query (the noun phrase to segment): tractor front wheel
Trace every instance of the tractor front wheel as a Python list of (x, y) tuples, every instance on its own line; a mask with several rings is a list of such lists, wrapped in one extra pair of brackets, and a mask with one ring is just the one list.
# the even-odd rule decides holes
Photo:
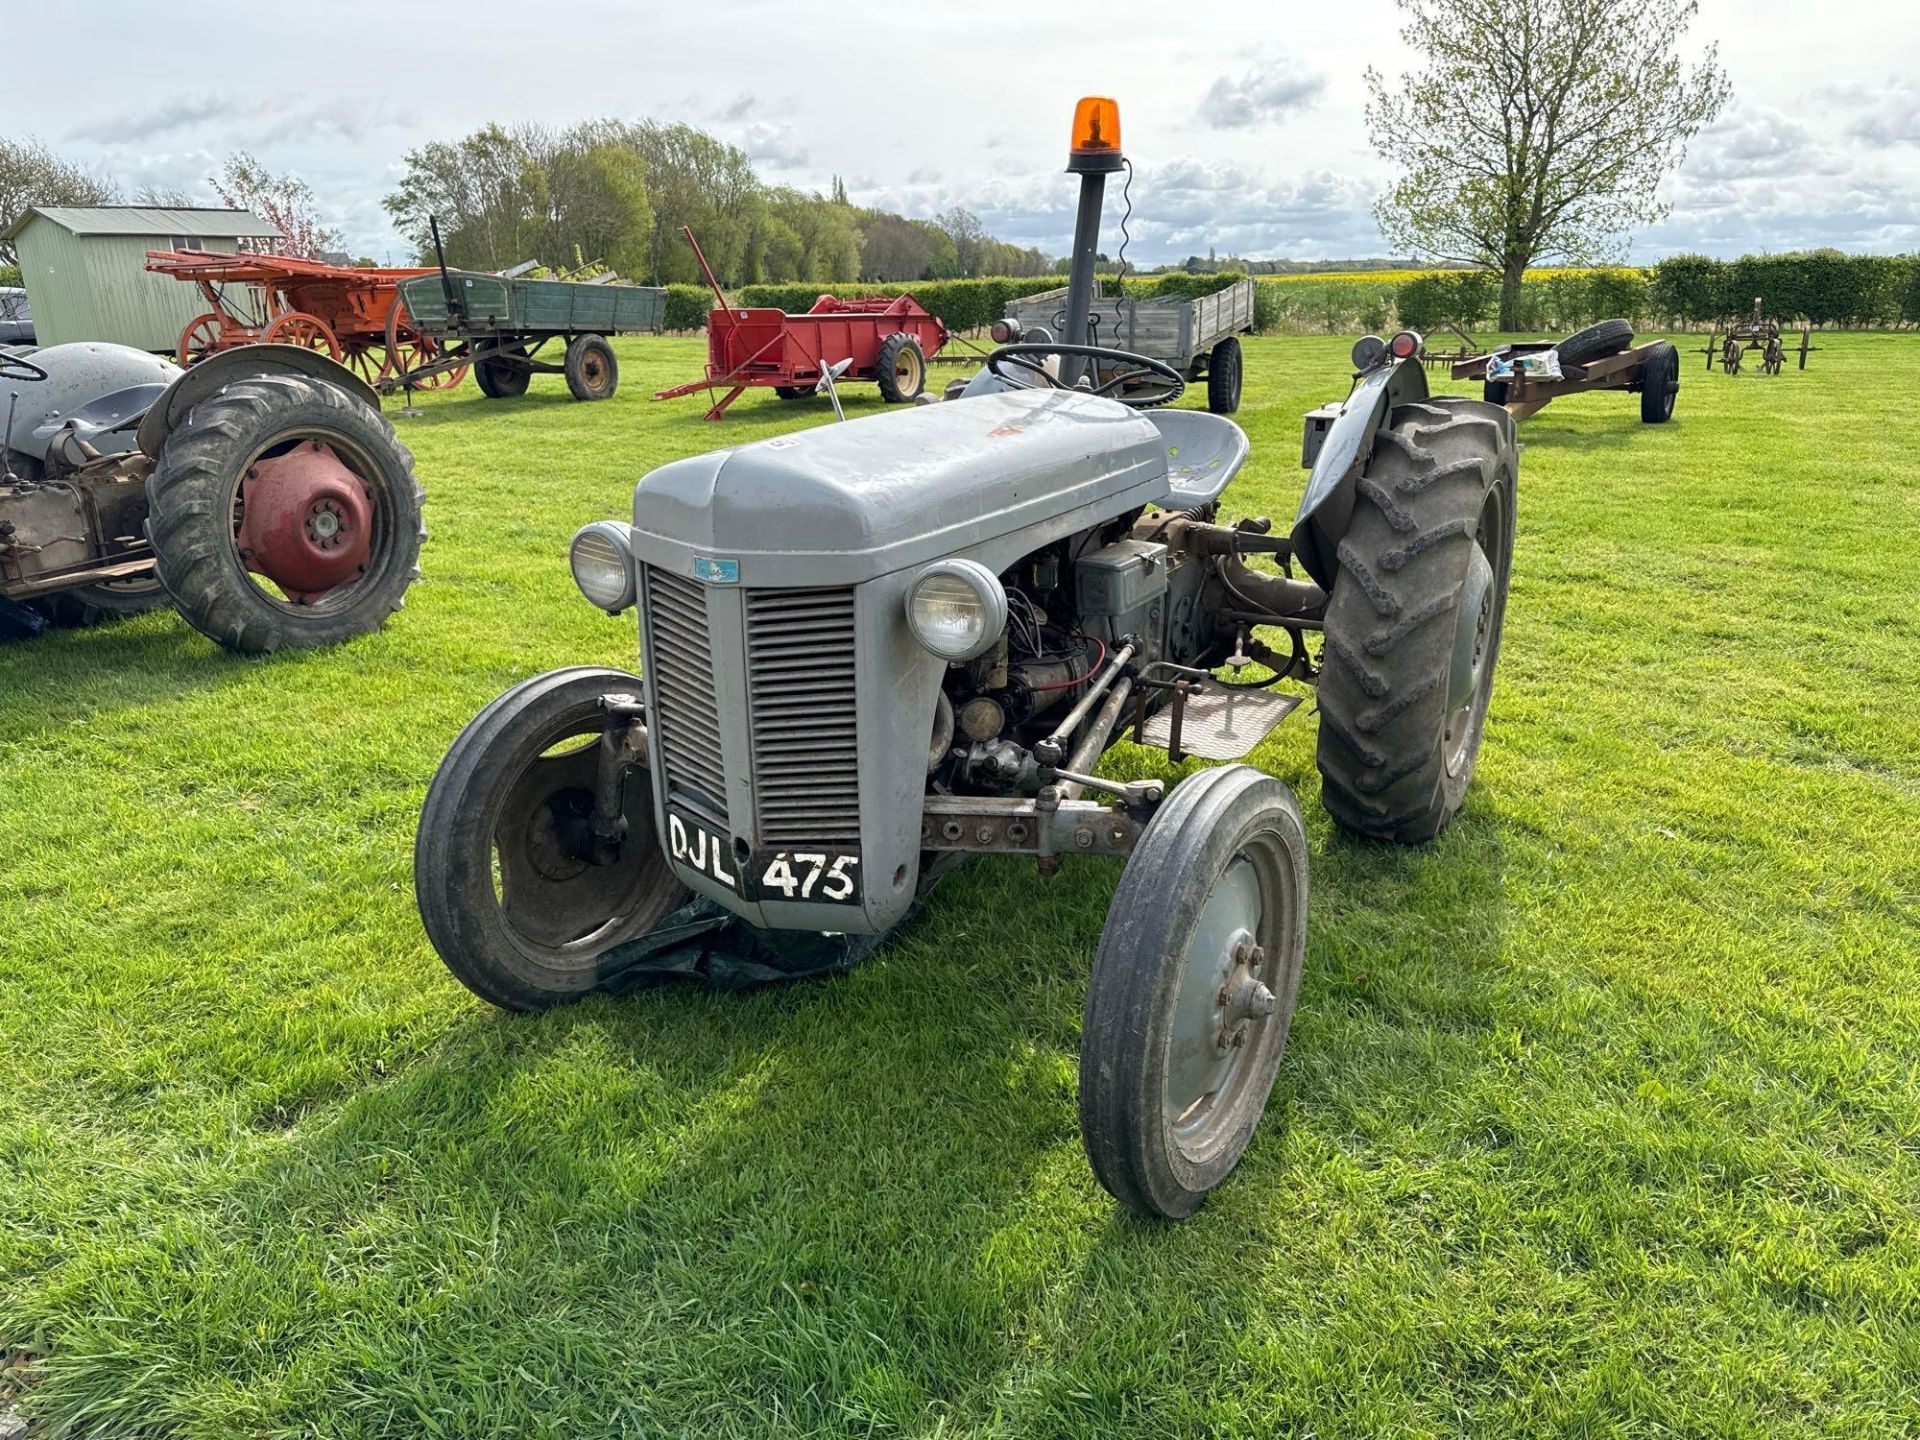
[(413, 473), (413, 459), (378, 412), (338, 386), (303, 375), (275, 374), (234, 381), (198, 404), (164, 443), (147, 484), (147, 536), (154, 553), (154, 573), (182, 616), (205, 636), (230, 649), (249, 654), (335, 643), (379, 628), (417, 578), (424, 495)]
[(687, 900), (688, 892), (674, 877), (655, 831), (650, 774), (644, 764), (627, 770), (620, 798), (626, 831), (610, 856), (596, 852), (588, 839), (607, 715), (600, 702), (607, 693), (640, 694), (639, 678), (613, 669), (574, 667), (534, 676), (504, 693), (479, 713), (454, 742), (429, 786), (415, 842), (415, 881), (417, 905), (430, 940), (455, 977), (481, 998), (503, 1008), (530, 1012), (582, 997), (599, 984), (599, 957), (619, 943), (638, 938)]
[(1514, 421), (1506, 411), (1479, 401), (1448, 397), (1399, 406), (1381, 429), (1358, 485), (1353, 517), (1337, 548), (1338, 568), (1324, 621), (1325, 657), (1319, 680), (1317, 758), (1324, 805), (1344, 828), (1370, 838), (1418, 844), (1436, 836), (1458, 811), (1472, 776), (1489, 703), (1511, 569), (1517, 469)]
[(567, 345), (564, 362), (564, 373), (569, 390), (575, 400), (596, 401), (608, 399), (615, 393), (618, 381), (618, 363), (611, 346), (603, 337), (593, 334), (576, 336)]
[(1147, 827), (1125, 868), (1105, 923), (1085, 1002), (1079, 1073), (1079, 1113), (1085, 1150), (1099, 1182), (1127, 1209), (1143, 1217), (1185, 1218), (1235, 1169), (1263, 1112), (1285, 1050), (1303, 962), (1308, 892), (1307, 846), (1298, 806), (1286, 784), (1245, 764), (1200, 772), (1176, 786)]
[(911, 403), (925, 390), (927, 363), (925, 355), (918, 341), (907, 332), (895, 332), (882, 341), (876, 357), (877, 384), (884, 400), (890, 404)]

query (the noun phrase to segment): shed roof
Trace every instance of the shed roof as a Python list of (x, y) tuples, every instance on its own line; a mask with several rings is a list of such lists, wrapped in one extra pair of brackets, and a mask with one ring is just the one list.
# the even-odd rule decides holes
[(70, 207), (28, 207), (0, 237), (11, 240), (36, 214), (77, 235), (197, 236), (206, 238), (279, 237), (279, 229), (247, 211), (222, 208), (165, 208), (132, 206)]

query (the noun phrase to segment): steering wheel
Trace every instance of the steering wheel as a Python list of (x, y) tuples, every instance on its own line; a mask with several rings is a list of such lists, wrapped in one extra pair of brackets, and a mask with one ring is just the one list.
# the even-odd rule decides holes
[[(1186, 381), (1173, 367), (1159, 360), (1113, 348), (1042, 341), (1010, 344), (997, 348), (987, 357), (987, 369), (999, 380), (1017, 388), (1066, 390), (1110, 397), (1135, 408), (1155, 408), (1172, 403), (1184, 393)], [(1103, 381), (1087, 388), (1070, 386), (1046, 369), (1037, 356), (1076, 356), (1121, 367)], [(1129, 397), (1116, 392), (1144, 376), (1160, 381), (1159, 387), (1141, 396)], [(1003, 364), (1020, 372), (1017, 376), (1002, 368)]]
[(46, 381), (49, 372), (24, 357), (5, 350), (0, 350), (0, 380)]

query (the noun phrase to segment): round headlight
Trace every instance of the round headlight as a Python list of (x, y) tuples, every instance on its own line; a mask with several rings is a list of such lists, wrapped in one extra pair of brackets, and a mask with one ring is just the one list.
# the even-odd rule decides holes
[(999, 580), (984, 566), (972, 561), (955, 559), (936, 563), (923, 572), (910, 589), (906, 605), (910, 627), (920, 643), (937, 656), (952, 662), (975, 658), (991, 647), (1005, 628), (1008, 602)]
[(611, 614), (618, 614), (634, 604), (637, 591), (628, 526), (612, 521), (601, 521), (589, 525), (577, 532), (570, 545), (570, 565), (576, 585), (590, 602)]

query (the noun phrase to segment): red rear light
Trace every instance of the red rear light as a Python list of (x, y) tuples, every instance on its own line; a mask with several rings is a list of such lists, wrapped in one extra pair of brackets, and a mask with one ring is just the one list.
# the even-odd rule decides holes
[(1422, 339), (1417, 333), (1410, 331), (1402, 331), (1395, 335), (1389, 343), (1389, 353), (1397, 360), (1408, 360), (1420, 351)]

